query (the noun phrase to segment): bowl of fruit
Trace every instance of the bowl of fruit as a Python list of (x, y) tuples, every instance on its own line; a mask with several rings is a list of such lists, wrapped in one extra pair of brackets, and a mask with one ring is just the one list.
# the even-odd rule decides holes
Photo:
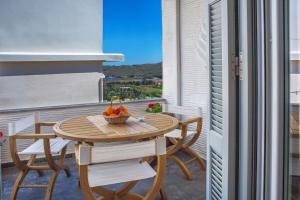
[(116, 99), (120, 99), (117, 97), (113, 97), (111, 100), (111, 105), (107, 107), (103, 113), (102, 114), (106, 121), (110, 124), (122, 124), (126, 123), (126, 122), (130, 116), (130, 113), (129, 113), (127, 108), (126, 107), (122, 105), (121, 100), (119, 105), (113, 106), (113, 100)]

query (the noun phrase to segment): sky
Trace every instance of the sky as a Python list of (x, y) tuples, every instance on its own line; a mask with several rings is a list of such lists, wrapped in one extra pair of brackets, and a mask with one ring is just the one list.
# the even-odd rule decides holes
[(162, 21), (161, 0), (103, 0), (103, 49), (105, 53), (121, 53), (125, 55), (125, 62), (108, 62), (104, 65), (125, 65), (152, 63), (157, 63), (162, 61)]

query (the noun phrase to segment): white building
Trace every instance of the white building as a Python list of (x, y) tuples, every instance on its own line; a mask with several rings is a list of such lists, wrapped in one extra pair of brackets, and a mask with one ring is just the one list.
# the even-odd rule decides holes
[(0, 110), (53, 106), (93, 103), (97, 103), (101, 97), (101, 86), (100, 81), (102, 69), (101, 61), (123, 61), (123, 54), (111, 54), (103, 53), (102, 49), (102, 0), (76, 1), (61, 0), (45, 1), (40, 1), (30, 0), (26, 1), (14, 0), (7, 1), (1, 0), (0, 13), (0, 106)]

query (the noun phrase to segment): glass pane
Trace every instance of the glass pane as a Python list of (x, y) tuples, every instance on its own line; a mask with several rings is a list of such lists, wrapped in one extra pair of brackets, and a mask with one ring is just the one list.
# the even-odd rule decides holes
[(289, 164), (290, 186), (289, 190), (290, 194), (290, 199), (300, 199), (300, 134), (299, 130), (300, 92), (300, 11), (300, 0), (290, 0), (290, 133), (289, 131), (290, 137), (290, 147)]

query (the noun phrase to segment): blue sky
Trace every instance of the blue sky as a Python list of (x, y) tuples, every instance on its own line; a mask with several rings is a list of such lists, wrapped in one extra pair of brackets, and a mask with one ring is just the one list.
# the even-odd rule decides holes
[(162, 25), (161, 0), (103, 0), (104, 7), (103, 10), (103, 33), (104, 31), (103, 40), (103, 50), (107, 53), (123, 53), (125, 56), (125, 62), (113, 63), (107, 62), (106, 65), (140, 64), (149, 63), (156, 63), (162, 61)]

